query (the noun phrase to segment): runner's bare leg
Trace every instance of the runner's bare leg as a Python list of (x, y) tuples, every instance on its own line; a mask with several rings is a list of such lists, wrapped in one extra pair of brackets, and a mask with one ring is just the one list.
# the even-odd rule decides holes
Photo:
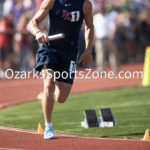
[[(51, 79), (48, 73), (47, 75), (47, 70), (45, 69), (41, 72), (45, 75), (44, 82), (44, 89), (42, 99), (42, 105), (44, 116), (45, 123), (50, 123), (52, 120), (52, 115), (54, 103), (54, 95), (55, 87), (55, 83), (52, 77)], [(49, 73), (53, 75), (53, 71), (49, 71)]]

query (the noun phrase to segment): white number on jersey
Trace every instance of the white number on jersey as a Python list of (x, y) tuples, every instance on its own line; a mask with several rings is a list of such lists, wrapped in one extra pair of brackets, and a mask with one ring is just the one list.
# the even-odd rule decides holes
[(80, 17), (80, 11), (73, 11), (75, 12), (71, 12), (71, 16), (72, 16), (71, 22), (75, 22), (79, 21)]

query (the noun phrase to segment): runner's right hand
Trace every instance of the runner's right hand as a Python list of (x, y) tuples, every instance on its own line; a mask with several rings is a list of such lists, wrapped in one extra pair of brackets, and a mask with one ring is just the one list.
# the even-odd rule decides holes
[(39, 33), (36, 33), (35, 37), (36, 35), (36, 39), (38, 42), (43, 44), (48, 42), (49, 41), (48, 38), (45, 33), (41, 32), (37, 32)]

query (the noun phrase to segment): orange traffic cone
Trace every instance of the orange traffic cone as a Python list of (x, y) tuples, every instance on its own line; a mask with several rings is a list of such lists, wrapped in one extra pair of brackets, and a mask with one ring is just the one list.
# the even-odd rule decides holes
[(149, 131), (149, 129), (146, 129), (145, 134), (142, 140), (150, 140)]
[(44, 133), (42, 127), (41, 123), (39, 123), (38, 126), (38, 132), (39, 134), (43, 134)]

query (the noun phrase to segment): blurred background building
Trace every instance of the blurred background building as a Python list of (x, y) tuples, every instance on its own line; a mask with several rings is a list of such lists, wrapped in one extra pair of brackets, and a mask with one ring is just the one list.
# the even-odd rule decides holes
[[(101, 10), (105, 10), (105, 15), (113, 25), (113, 37), (110, 33), (109, 39), (115, 46), (115, 54), (117, 57), (112, 58), (116, 60), (117, 64), (116, 69), (118, 72), (119, 68), (119, 64), (135, 63), (144, 61), (145, 50), (148, 45), (149, 47), (150, 41), (150, 0), (93, 0), (93, 5), (94, 9), (93, 12), (94, 18), (100, 14)], [(38, 48), (38, 43), (34, 39), (34, 38), (27, 30), (27, 24), (32, 17), (39, 8), (41, 4), (42, 0), (0, 0), (0, 77), (3, 77), (6, 69), (11, 68), (15, 70), (25, 71), (29, 71), (34, 67), (35, 59), (35, 55)], [(93, 44), (93, 56), (95, 63), (94, 67), (98, 65), (96, 60), (102, 52), (102, 48), (101, 50), (95, 46), (95, 42)], [(83, 38), (84, 32), (84, 28), (83, 26), (80, 36), (80, 41), (79, 45), (80, 53), (84, 52), (84, 44), (85, 42)], [(109, 52), (107, 52), (103, 59), (105, 66), (106, 67), (110, 65), (109, 60)], [(46, 32), (48, 26), (43, 23), (45, 25), (41, 25), (41, 29)], [(100, 32), (104, 32), (104, 28), (101, 28), (102, 25), (98, 24), (94, 25), (100, 27)], [(96, 42), (99, 38), (95, 32), (95, 40)], [(108, 38), (103, 35), (103, 39)], [(79, 66), (82, 67), (82, 65)]]

